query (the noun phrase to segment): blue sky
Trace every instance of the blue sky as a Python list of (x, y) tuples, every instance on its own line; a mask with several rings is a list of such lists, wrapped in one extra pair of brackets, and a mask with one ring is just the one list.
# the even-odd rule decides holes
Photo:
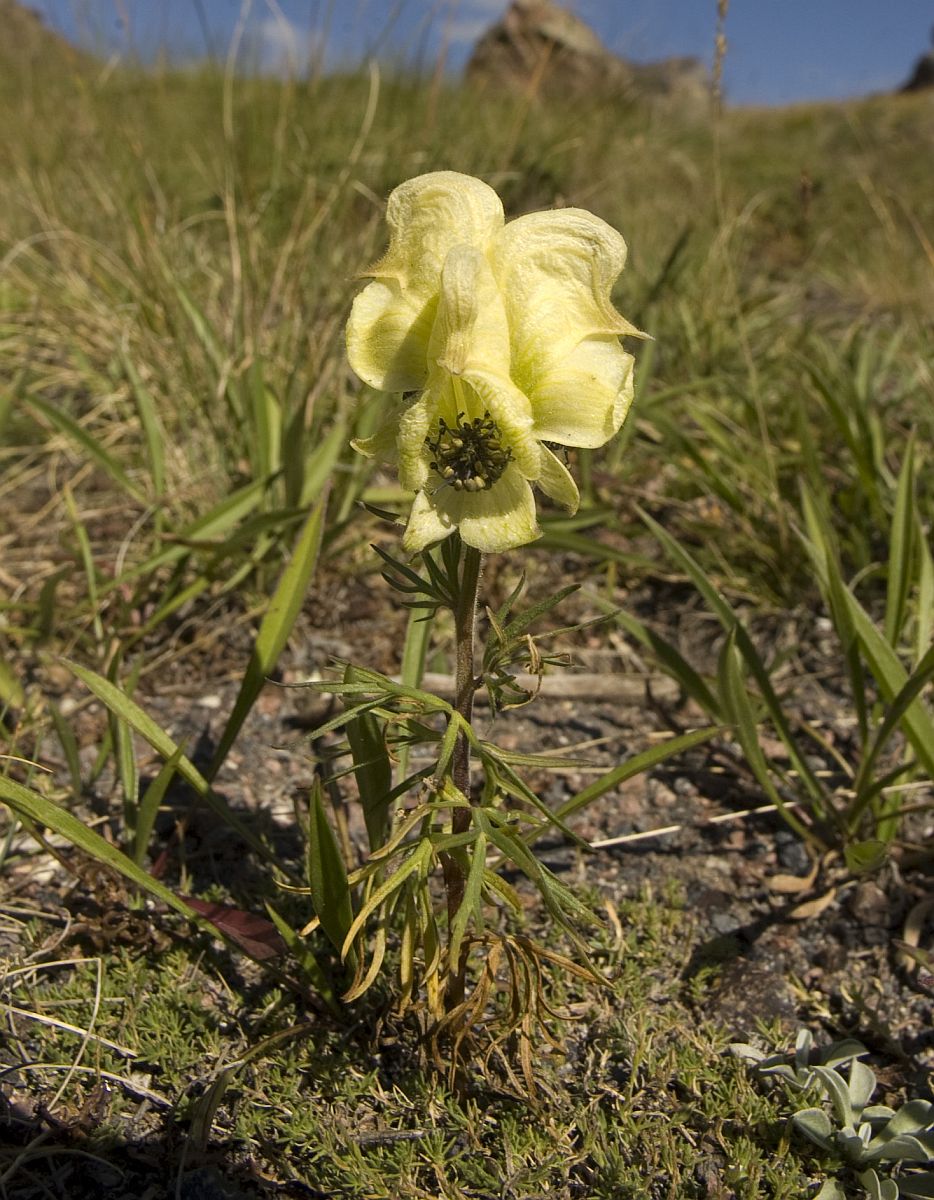
[[(896, 87), (906, 78), (916, 57), (930, 46), (934, 0), (732, 0), (727, 21), (728, 52), (724, 73), (728, 99), (735, 103), (780, 104), (806, 100), (843, 98)], [(253, 0), (248, 2), (243, 47), (249, 61), (272, 71), (304, 66), (312, 56), (323, 54), (325, 63), (355, 63), (373, 53), (432, 64), (445, 43), (451, 68), (462, 67), (474, 38), (503, 12), (509, 0)], [(226, 54), (244, 0), (28, 0), (57, 30), (104, 53), (131, 53), (150, 61), (162, 47), (175, 60)], [(714, 35), (716, 0), (566, 0), (615, 51), (641, 61), (676, 55), (694, 55), (710, 62)]]

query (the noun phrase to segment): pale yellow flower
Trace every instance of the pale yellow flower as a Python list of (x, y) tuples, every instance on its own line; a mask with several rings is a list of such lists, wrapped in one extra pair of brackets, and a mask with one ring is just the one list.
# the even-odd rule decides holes
[(639, 334), (613, 307), (609, 292), (625, 264), (626, 246), (619, 233), (585, 210), (567, 209), (533, 213), (505, 223), (500, 197), (481, 180), (453, 172), (438, 172), (411, 179), (395, 189), (388, 200), (389, 251), (367, 274), (372, 280), (356, 298), (347, 327), (347, 352), (354, 371), (376, 390), (398, 394), (375, 436), (354, 443), (362, 453), (397, 462), (402, 486), (416, 493), (403, 543), (407, 551), (419, 551), (459, 529), (464, 542), (482, 551), (502, 551), (539, 537), (532, 484), (573, 513), (579, 502), (579, 491), (563, 462), (545, 443), (577, 447), (599, 447), (617, 432), (633, 400), (633, 358), (619, 344), (621, 334)]

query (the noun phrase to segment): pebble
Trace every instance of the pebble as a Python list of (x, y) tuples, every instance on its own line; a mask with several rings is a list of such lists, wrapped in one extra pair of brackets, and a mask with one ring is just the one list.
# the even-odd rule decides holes
[(891, 904), (885, 892), (873, 880), (864, 880), (857, 885), (849, 896), (847, 906), (852, 916), (866, 926), (888, 927), (891, 922)]
[(798, 836), (789, 830), (781, 830), (774, 834), (778, 860), (783, 869), (794, 875), (806, 875), (810, 867), (810, 859), (804, 844)]

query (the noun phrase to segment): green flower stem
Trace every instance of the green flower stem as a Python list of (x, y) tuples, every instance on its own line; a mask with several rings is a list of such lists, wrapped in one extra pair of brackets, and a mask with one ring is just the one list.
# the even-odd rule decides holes
[[(456, 655), (455, 708), (465, 721), (471, 722), (476, 688), (474, 664), (477, 602), (482, 556), (476, 548), (465, 546), (459, 587), (454, 610)], [(452, 856), (446, 854), (442, 861), (450, 928), (464, 898), (465, 874), (461, 864)], [(470, 773), (470, 745), (465, 735), (460, 734), (455, 745), (451, 770), (453, 784), (469, 799), (471, 794)], [(447, 994), (447, 1007), (449, 1011), (462, 1002), (465, 990), (466, 950), (457, 964), (450, 964)], [(470, 827), (471, 817), (467, 808), (454, 809), (452, 820), (452, 833), (465, 833)]]

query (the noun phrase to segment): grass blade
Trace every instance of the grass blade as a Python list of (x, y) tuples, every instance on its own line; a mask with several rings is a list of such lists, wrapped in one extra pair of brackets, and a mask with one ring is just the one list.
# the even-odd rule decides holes
[(597, 800), (627, 780), (652, 768), (681, 752), (686, 751), (709, 740), (721, 731), (719, 726), (710, 726), (677, 736), (634, 756), (622, 764), (612, 769), (567, 800), (556, 811), (555, 816), (564, 819)]
[[(740, 655), (736, 646), (736, 632), (729, 634), (720, 654), (718, 666), (718, 685), (725, 716), (734, 729), (745, 758), (757, 781), (788, 825), (806, 841), (814, 841), (814, 834), (794, 816), (772, 779), (772, 771), (760, 745), (757, 719), (743, 678)], [(825, 805), (821, 805), (817, 810), (819, 816), (826, 817)]]
[(156, 498), (162, 497), (165, 490), (165, 460), (164, 437), (153, 397), (142, 381), (125, 347), (120, 348), (120, 358), (125, 373), (128, 379), (143, 434), (152, 483), (153, 492)]
[(35, 395), (27, 396), (27, 403), (34, 409), (45, 417), (47, 421), (77, 445), (93, 461), (106, 472), (119, 487), (136, 501), (145, 505), (146, 499), (143, 493), (131, 480), (119, 462), (106, 450), (104, 446), (67, 413)]
[(916, 512), (916, 540), (919, 550), (919, 555), (915, 657), (920, 662), (931, 644), (934, 636), (934, 559), (925, 532), (920, 513)]
[(736, 645), (756, 683), (775, 729), (785, 746), (794, 767), (797, 771), (812, 801), (819, 805), (823, 803), (823, 790), (811, 766), (799, 750), (780, 702), (772, 686), (768, 672), (745, 628), (735, 615), (731, 607), (693, 557), (661, 526), (646, 513), (639, 509), (643, 520), (653, 532), (667, 554), (684, 570), (720, 621), (726, 633), (736, 630)]
[(47, 798), (5, 777), (0, 776), (0, 798), (16, 813), (41, 826), (47, 827), (96, 860), (116, 870), (143, 890), (154, 896), (191, 920), (199, 921), (198, 914), (170, 890), (154, 878), (116, 847), (87, 826), (85, 822)]
[[(852, 592), (847, 590), (846, 597), (852, 619), (866, 658), (881, 692), (889, 704), (893, 703), (909, 682), (908, 674), (892, 647), (876, 627), (867, 613)], [(934, 721), (919, 697), (915, 696), (906, 707), (901, 719), (901, 726), (919, 761), (930, 776), (934, 778)]]
[[(105, 706), (124, 720), (167, 760), (179, 753), (179, 747), (144, 710), (107, 679), (93, 671), (63, 657), (62, 663), (85, 683)], [(181, 754), (178, 760), (178, 773), (208, 805), (216, 815), (238, 833), (265, 862), (270, 860), (270, 852), (248, 826), (233, 812), (222, 798), (213, 792), (207, 780), (185, 755)]]
[(136, 864), (142, 866), (149, 844), (157, 815), (169, 787), (177, 772), (180, 761), (183, 755), (183, 748), (179, 746), (173, 755), (164, 763), (156, 777), (149, 784), (140, 801), (137, 812), (133, 841), (133, 857)]
[(913, 536), (918, 520), (914, 486), (914, 463), (915, 455), (913, 435), (907, 445), (904, 462), (898, 481), (895, 506), (889, 538), (889, 554), (884, 635), (891, 646), (897, 646), (904, 622), (911, 579)]
[(300, 534), (290, 562), (285, 569), (261, 623), (255, 644), (237, 698), (214, 755), (208, 773), (208, 778), (213, 778), (223, 762), (246, 718), (283, 649), (307, 594), (309, 583), (315, 568), (320, 547), (327, 500), (325, 496), (311, 512)]

